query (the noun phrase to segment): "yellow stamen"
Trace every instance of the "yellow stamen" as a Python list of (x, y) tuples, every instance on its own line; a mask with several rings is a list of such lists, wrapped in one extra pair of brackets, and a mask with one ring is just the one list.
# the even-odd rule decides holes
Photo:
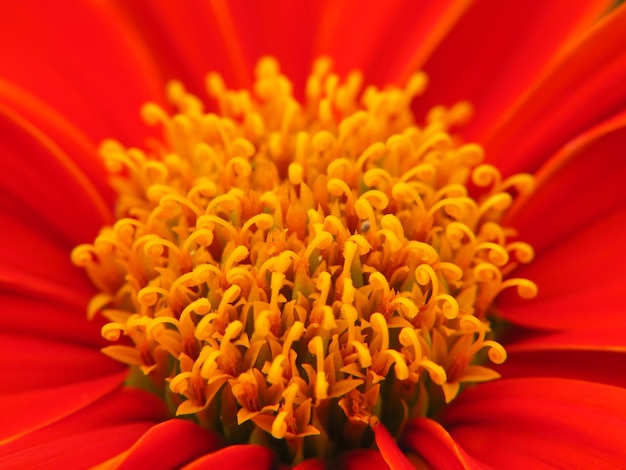
[[(147, 153), (107, 140), (101, 152), (119, 194), (116, 225), (103, 229), (93, 244), (76, 247), (71, 260), (85, 269), (100, 292), (89, 305), (89, 317), (100, 313), (110, 322), (102, 328), (102, 336), (115, 344), (104, 349), (106, 354), (149, 376), (178, 416), (187, 416), (223, 434), (228, 442), (286, 440), (292, 461), (331, 439), (340, 448), (368, 442), (367, 427), (382, 422), (396, 431), (403, 425), (385, 411), (397, 405), (406, 417), (426, 414), (426, 404), (452, 401), (465, 383), (496, 379), (498, 375), (480, 361), (503, 362), (507, 354), (491, 330), (489, 319), (497, 313), (494, 302), (501, 291), (513, 286), (522, 298), (535, 296), (537, 287), (529, 280), (508, 277), (518, 264), (532, 261), (533, 249), (517, 239), (501, 223), (514, 198), (533, 189), (530, 175), (515, 175), (503, 180), (495, 167), (484, 164), (481, 146), (460, 143), (453, 128), (467, 119), (472, 108), (466, 103), (432, 109), (424, 126), (415, 123), (410, 101), (425, 88), (426, 76), (417, 73), (404, 88), (361, 88), (361, 74), (351, 74), (343, 82), (325, 59), (317, 62), (305, 88), (306, 103), (298, 104), (275, 59), (260, 60), (253, 90), (231, 91), (217, 74), (209, 75), (205, 86), (218, 105), (219, 114), (205, 113), (203, 103), (174, 81), (166, 92), (177, 112), (172, 117), (154, 103), (142, 107), (144, 121), (162, 127), (165, 141)], [(347, 435), (356, 428), (365, 433), (363, 438)]]

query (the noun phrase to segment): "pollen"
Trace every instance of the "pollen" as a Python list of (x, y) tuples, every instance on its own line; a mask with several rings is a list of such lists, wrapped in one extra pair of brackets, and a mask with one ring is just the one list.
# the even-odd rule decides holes
[(532, 176), (521, 173), (504, 179), (495, 167), (484, 163), (482, 147), (461, 141), (454, 133), (472, 114), (468, 103), (433, 108), (422, 124), (416, 123), (410, 106), (426, 88), (428, 78), (419, 72), (402, 87), (364, 87), (357, 71), (340, 80), (326, 58), (316, 61), (300, 102), (294, 98), (292, 85), (271, 57), (259, 61), (252, 90), (230, 91), (218, 74), (210, 74), (205, 81), (212, 109), (175, 81), (166, 88), (173, 112), (147, 103), (141, 111), (146, 123), (162, 128), (163, 140), (149, 141), (144, 149), (128, 148), (113, 140), (104, 142), (100, 150), (118, 195), (115, 225), (103, 228), (93, 243), (76, 247), (71, 256), (75, 264), (84, 268), (99, 291), (89, 306), (89, 315), (107, 319), (101, 335), (111, 343), (102, 352), (130, 367), (129, 383), (141, 383), (165, 399), (177, 416), (186, 417), (221, 434), (227, 443), (255, 442), (278, 448), (287, 463), (348, 448), (373, 446), (372, 427), (382, 422), (396, 436), (409, 419), (432, 414), (472, 384), (499, 378), (489, 365), (503, 363), (507, 354), (491, 325), (497, 316), (495, 299), (505, 289), (514, 288), (522, 299), (536, 295), (532, 281), (508, 276), (518, 264), (532, 261), (533, 250), (500, 222), (517, 197), (533, 190)]

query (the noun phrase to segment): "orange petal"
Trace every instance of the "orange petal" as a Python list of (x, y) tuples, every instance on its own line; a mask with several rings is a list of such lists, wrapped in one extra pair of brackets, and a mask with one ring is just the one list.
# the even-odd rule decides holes
[(228, 45), (238, 42), (247, 63), (247, 75), (243, 83), (250, 85), (255, 62), (262, 56), (269, 54), (278, 59), (282, 70), (293, 82), (297, 91), (297, 96), (301, 96), (307, 76), (314, 58), (314, 41), (320, 25), (325, 17), (326, 5), (322, 2), (293, 2), (289, 0), (273, 0), (266, 2), (221, 2), (229, 7), (229, 17), (233, 25), (232, 30), (237, 37), (233, 38), (233, 32), (228, 36), (226, 41)]
[(591, 328), (584, 330), (567, 331), (552, 333), (538, 332), (526, 335), (513, 342), (506, 344), (507, 352), (578, 350), (616, 352), (626, 353), (626, 343), (623, 341), (626, 336), (626, 329), (621, 329), (609, 326), (602, 325), (601, 328)]
[(164, 418), (163, 404), (154, 396), (142, 391), (127, 389), (121, 389), (109, 395), (57, 422), (46, 426), (11, 442), (3, 444), (0, 453), (0, 468), (89, 468), (107, 460), (129, 446), (156, 422)]
[(529, 198), (518, 204), (514, 213), (510, 215), (507, 222), (516, 228), (521, 238), (530, 243), (538, 253), (551, 248), (570, 236), (587, 228), (601, 218), (623, 208), (626, 204), (626, 192), (623, 185), (623, 180), (626, 175), (626, 159), (616, 157), (622, 152), (626, 138), (626, 113), (622, 113), (584, 133), (569, 143), (546, 162), (537, 173), (536, 188)]
[(437, 104), (450, 105), (462, 100), (469, 100), (475, 107), (476, 114), (462, 132), (470, 139), (479, 139), (495, 122), (498, 117), (533, 83), (559, 50), (610, 6), (611, 1), (592, 1), (578, 2), (575, 8), (571, 8), (567, 0), (544, 2), (503, 2), (496, 0), (488, 0), (473, 3), (426, 63), (424, 68), (431, 78), (429, 88), (423, 99), (417, 100), (420, 114)]
[(183, 465), (203, 455), (211, 452), (219, 447), (219, 440), (218, 436), (205, 429), (201, 428), (192, 422), (179, 419), (170, 419), (151, 428), (132, 445), (129, 450), (122, 453), (123, 459), (116, 461), (118, 470), (126, 469), (149, 468), (154, 470), (163, 469), (179, 468)]
[(0, 396), (58, 387), (72, 383), (94, 380), (120, 372), (124, 367), (102, 354), (99, 350), (81, 345), (4, 333), (0, 335), (0, 357), (6, 358), (0, 363), (0, 374), (3, 378), (0, 388)]
[(323, 20), (319, 22), (314, 52), (315, 56), (326, 55), (333, 57), (339, 73), (344, 74), (355, 68), (362, 70), (367, 78), (367, 82), (379, 85), (405, 80), (409, 74), (419, 69), (423, 61), (438, 44), (467, 7), (467, 1), (459, 0), (451, 0), (432, 2), (416, 2), (409, 0), (390, 3), (386, 2), (374, 2), (366, 8), (357, 0), (350, 0), (341, 2), (331, 1), (327, 2), (322, 13)]
[(326, 470), (327, 467), (322, 459), (315, 458), (317, 459), (308, 459), (304, 461), (292, 468), (292, 470)]
[(34, 296), (31, 291), (28, 296), (20, 293), (8, 294), (0, 294), (0, 300), (2, 307), (0, 314), (4, 332), (11, 335), (28, 337), (89, 346), (94, 348), (106, 345), (100, 334), (102, 322), (86, 320), (86, 308), (83, 304), (79, 307), (48, 299), (44, 296)]
[(534, 171), (553, 153), (573, 138), (624, 108), (626, 101), (626, 90), (623, 85), (626, 79), (626, 5), (621, 5), (590, 30), (588, 34), (570, 47), (561, 55), (546, 76), (539, 80), (529, 92), (519, 97), (518, 101), (493, 129), (483, 142), (489, 159), (493, 162), (506, 174), (524, 169)]
[(30, 296), (45, 297), (47, 302), (52, 300), (83, 309), (93, 293), (93, 288), (81, 271), (71, 263), (69, 255), (71, 248), (53, 237), (51, 233), (45, 230), (45, 224), (37, 224), (29, 225), (20, 219), (19, 215), (0, 212), (0, 225), (3, 230), (0, 239), (0, 282), (5, 292), (21, 293)]
[[(16, 113), (0, 105), (0, 131), (4, 137), (0, 149), (0, 158), (3, 164), (3, 170), (0, 174), (0, 183), (4, 192), (0, 208), (32, 226), (46, 230), (48, 236), (55, 237), (71, 246), (92, 238), (103, 223), (110, 220), (110, 209), (89, 179), (81, 169), (78, 163), (73, 161), (61, 148), (41, 131)], [(90, 161), (85, 161), (80, 164), (88, 165)]]
[(456, 469), (478, 469), (483, 467), (480, 463), (467, 455), (440, 424), (430, 419), (424, 418), (419, 418), (408, 423), (402, 438), (402, 444), (416, 453), (422, 458), (429, 468), (443, 468), (451, 470)]
[[(55, 142), (77, 161), (85, 159), (89, 162), (95, 160), (96, 146), (81, 130), (69, 121), (63, 115), (20, 87), (16, 84), (0, 78), (0, 101), (38, 129), (44, 129), (43, 133)], [(94, 176), (99, 177), (95, 172)]]
[(529, 377), (553, 377), (583, 380), (617, 386), (626, 388), (626, 374), (620, 373), (626, 360), (624, 352), (604, 351), (579, 349), (549, 350), (511, 350), (507, 347), (507, 361), (501, 365), (493, 366), (504, 378)]
[(340, 454), (335, 465), (331, 465), (330, 468), (339, 468), (347, 470), (385, 470), (389, 467), (380, 452), (367, 449), (357, 449)]
[(258, 470), (265, 469), (269, 470), (273, 468), (276, 458), (272, 451), (269, 448), (251, 444), (249, 445), (237, 445), (229, 446), (200, 458), (185, 466), (183, 470), (200, 470), (205, 469), (209, 470), (217, 468), (226, 468), (236, 470)]
[(174, 79), (181, 80), (193, 93), (203, 96), (205, 75), (211, 71), (216, 71), (223, 75), (226, 81), (236, 87), (248, 86), (252, 77), (253, 59), (245, 56), (238, 37), (242, 32), (242, 25), (235, 24), (230, 9), (231, 5), (221, 2), (207, 2), (200, 0), (192, 0), (182, 3), (165, 0), (150, 1), (139, 0), (134, 2), (116, 1), (109, 4), (109, 12), (115, 25), (124, 35), (133, 37), (142, 42), (142, 48), (148, 51), (159, 70), (158, 74), (168, 80)]
[(468, 453), (495, 468), (620, 468), (624, 461), (624, 443), (626, 439), (626, 390), (620, 387), (575, 380), (548, 378), (529, 378), (493, 381), (465, 391), (446, 409), (442, 423), (452, 436)]
[(572, 142), (550, 160), (539, 172), (536, 191), (527, 199), (517, 206), (517, 210), (507, 222), (518, 230), (520, 238), (534, 246), (537, 255), (532, 263), (517, 270), (515, 275), (532, 279), (539, 287), (538, 299), (522, 302), (505, 294), (499, 301), (502, 315), (514, 323), (545, 329), (586, 329), (595, 325), (590, 319), (602, 319), (602, 323), (626, 327), (626, 318), (621, 307), (625, 275), (622, 266), (626, 260), (626, 252), (620, 248), (626, 235), (626, 194), (623, 183), (626, 172), (626, 159), (616, 157), (622, 150), (626, 135), (626, 112), (587, 132)]
[[(6, 443), (56, 422), (74, 413), (99, 399), (119, 386), (127, 373), (123, 371), (93, 379), (39, 390), (34, 390), (3, 395), (0, 401), (0, 443)], [(46, 367), (44, 362), (41, 367)]]
[(162, 83), (155, 79), (154, 66), (147, 61), (144, 51), (120, 32), (100, 2), (67, 1), (61, 6), (42, 0), (36, 0), (28, 4), (18, 1), (3, 2), (3, 13), (0, 17), (0, 42), (12, 45), (0, 49), (0, 76), (19, 85), (47, 103), (74, 123), (79, 123), (82, 130), (95, 142), (112, 135), (130, 144), (139, 144), (147, 133), (139, 116), (140, 106), (146, 101), (162, 97)]
[(72, 161), (79, 163), (80, 168), (99, 194), (108, 202), (113, 200), (112, 192), (108, 184), (101, 160), (97, 153), (97, 146), (100, 142), (92, 142), (79, 127), (81, 122), (74, 123), (70, 122), (67, 117), (15, 84), (0, 78), (0, 102), (12, 110), (35, 128), (40, 130), (69, 156)]
[[(540, 329), (585, 330), (610, 326), (622, 330), (626, 329), (626, 318), (623, 307), (624, 284), (626, 275), (623, 269), (626, 254), (622, 248), (622, 241), (626, 236), (626, 207), (603, 219), (597, 220), (593, 224), (564, 240), (550, 250), (539, 254), (531, 265), (525, 266), (515, 273), (537, 282), (539, 293), (537, 299), (520, 301), (514, 295), (503, 295), (499, 302), (501, 315), (511, 322)], [(541, 218), (536, 222), (541, 225)]]
[(406, 470), (413, 469), (413, 467), (396, 443), (394, 439), (384, 425), (380, 424), (373, 428), (377, 446), (383, 458), (390, 468), (396, 470)]

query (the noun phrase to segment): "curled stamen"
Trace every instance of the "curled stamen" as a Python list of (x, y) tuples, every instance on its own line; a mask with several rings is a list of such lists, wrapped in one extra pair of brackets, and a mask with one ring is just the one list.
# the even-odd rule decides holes
[(403, 356), (397, 351), (388, 349), (384, 351), (386, 355), (390, 356), (391, 359), (394, 364), (394, 370), (397, 380), (406, 380), (409, 376), (409, 372), (408, 367), (405, 361)]
[(424, 203), (422, 199), (417, 192), (409, 184), (405, 183), (396, 183), (392, 189), (392, 194), (394, 199), (400, 202), (408, 202), (410, 201), (415, 203), (423, 213), (427, 213)]
[(334, 196), (339, 197), (345, 194), (348, 206), (354, 206), (354, 196), (352, 191), (350, 187), (343, 181), (337, 178), (333, 178), (328, 180), (327, 186), (328, 192)]
[(501, 181), (500, 172), (496, 168), (491, 165), (484, 164), (475, 168), (472, 174), (472, 179), (473, 183), (480, 187), (494, 186), (499, 186)]
[(141, 289), (137, 294), (137, 299), (140, 304), (145, 307), (150, 307), (155, 305), (158, 301), (160, 296), (167, 298), (169, 297), (169, 291), (165, 289), (159, 287), (153, 286), (148, 286)]
[(445, 317), (450, 320), (451, 320), (457, 317), (459, 313), (459, 307), (457, 301), (451, 296), (447, 294), (440, 294), (435, 297), (435, 301), (443, 301), (444, 305), (442, 309)]
[[(426, 264), (421, 264), (416, 268), (415, 272), (415, 276), (416, 280), (420, 285), (425, 286), (431, 283), (431, 292), (435, 293), (439, 292), (439, 282), (436, 274), (434, 270), (430, 265)], [(431, 296), (428, 302), (429, 304), (433, 299), (433, 297)]]
[(355, 164), (356, 171), (361, 171), (367, 161), (377, 161), (385, 155), (386, 151), (385, 146), (381, 143), (376, 143), (371, 145), (362, 153), (358, 159)]
[(536, 286), (528, 280), (508, 277), (519, 264), (532, 261), (532, 248), (516, 239), (515, 229), (500, 224), (510, 218), (510, 203), (533, 187), (530, 175), (514, 175), (504, 180), (493, 166), (481, 164), (484, 150), (476, 144), (460, 144), (461, 136), (448, 132), (468, 119), (472, 107), (467, 103), (432, 108), (425, 123), (416, 123), (411, 100), (426, 87), (425, 74), (414, 74), (405, 87), (361, 88), (362, 74), (352, 74), (345, 80), (331, 70), (330, 60), (320, 61), (306, 83), (306, 103), (299, 103), (275, 59), (263, 58), (256, 69), (256, 81), (250, 90), (229, 90), (218, 74), (208, 75), (205, 85), (221, 114), (205, 113), (205, 105), (176, 81), (167, 87), (172, 115), (153, 103), (142, 108), (145, 121), (162, 126), (163, 142), (151, 142), (150, 151), (124, 147), (114, 140), (103, 143), (101, 153), (120, 197), (115, 212), (123, 217), (111, 227), (104, 228), (92, 244), (79, 246), (72, 253), (73, 262), (83, 267), (100, 292), (89, 304), (88, 313), (108, 320), (101, 334), (114, 343), (102, 352), (131, 367), (129, 383), (146, 383), (175, 406), (176, 414), (221, 433), (225, 445), (255, 442), (274, 447), (290, 467), (317, 448), (333, 462), (332, 451), (371, 442), (367, 426), (381, 424), (400, 433), (408, 418), (439, 415), (438, 408), (462, 392), (464, 384), (496, 379), (500, 376), (481, 361), (500, 363), (507, 357), (492, 326), (493, 302), (503, 289), (514, 287), (523, 298), (536, 295)]
[(528, 299), (535, 298), (538, 292), (538, 289), (535, 283), (526, 279), (520, 278), (516, 278), (512, 279), (509, 279), (503, 282), (500, 287), (500, 290), (510, 287), (516, 287), (518, 293), (521, 298)]

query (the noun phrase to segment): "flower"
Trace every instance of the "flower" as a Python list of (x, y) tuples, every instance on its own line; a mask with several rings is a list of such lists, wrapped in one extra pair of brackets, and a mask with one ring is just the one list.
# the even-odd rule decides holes
[[(451, 134), (484, 147), (486, 161), (508, 176), (524, 171), (536, 174), (536, 191), (513, 190), (521, 196), (503, 221), (535, 248), (534, 262), (514, 267), (515, 278), (531, 279), (540, 287), (536, 300), (520, 300), (515, 294), (498, 296), (498, 315), (507, 322), (489, 324), (508, 353), (507, 362), (493, 367), (503, 378), (463, 390), (449, 405), (430, 406), (431, 414), (407, 421), (395, 444), (388, 413), (374, 429), (375, 446), (340, 453), (333, 464), (348, 468), (402, 468), (412, 462), (436, 467), (620, 465), (624, 458), (626, 385), (619, 371), (624, 362), (624, 318), (621, 298), (625, 199), (623, 145), (626, 129), (624, 75), (625, 7), (608, 13), (606, 2), (585, 2), (577, 10), (554, 2), (547, 5), (516, 5), (487, 1), (469, 6), (464, 2), (408, 3), (396, 9), (380, 4), (370, 9), (315, 5), (268, 7), (243, 4), (91, 3), (75, 1), (59, 10), (42, 2), (34, 12), (19, 2), (6, 2), (1, 32), (12, 47), (2, 49), (0, 92), (3, 143), (2, 202), (2, 312), (3, 384), (0, 462), (5, 468), (39, 465), (196, 467), (228, 464), (269, 469), (278, 459), (276, 451), (256, 444), (228, 445), (211, 431), (189, 421), (174, 418), (158, 396), (137, 388), (141, 375), (133, 374), (132, 386), (122, 386), (128, 369), (98, 352), (109, 340), (128, 331), (127, 317), (113, 314), (113, 325), (84, 319), (86, 306), (97, 291), (111, 292), (107, 269), (95, 289), (68, 260), (75, 245), (91, 242), (102, 226), (113, 226), (114, 196), (94, 146), (112, 136), (128, 145), (144, 146), (145, 136), (159, 135), (141, 124), (136, 111), (146, 102), (164, 103), (165, 81), (175, 77), (197, 96), (206, 71), (219, 70), (226, 83), (251, 88), (252, 66), (263, 53), (274, 54), (300, 94), (305, 88), (305, 75), (315, 55), (329, 54), (341, 76), (358, 67), (369, 84), (403, 83), (422, 65), (429, 77), (429, 90), (414, 103), (418, 123), (434, 105), (441, 104), (464, 115), (460, 100), (470, 101), (475, 115)], [(277, 399), (271, 383), (262, 393), (267, 408), (248, 407), (249, 417), (274, 416), (266, 431), (278, 438), (287, 433), (278, 418), (289, 418), (299, 390), (286, 386)], [(307, 374), (316, 399), (338, 384), (328, 383), (321, 341), (308, 341), (313, 367)], [(400, 234), (393, 218), (368, 217), (370, 209), (386, 205), (375, 198), (360, 205), (363, 234), (379, 222), (386, 231), (384, 243)], [(110, 142), (102, 148), (110, 170), (126, 172), (119, 159), (142, 155)], [(231, 385), (235, 399), (246, 397), (250, 386), (261, 386), (264, 371), (242, 373)], [(443, 368), (448, 378), (453, 370), (433, 349), (422, 365), (420, 384)], [(384, 349), (385, 317), (371, 314), (368, 328), (382, 339), (370, 342), (370, 356)], [(309, 423), (306, 401), (299, 399), (295, 428), (304, 433), (320, 431), (319, 423)], [(196, 105), (192, 96), (173, 85), (168, 94), (192, 115)], [(194, 366), (181, 361), (179, 379), (167, 385), (189, 399), (183, 386)], [(295, 185), (302, 183), (301, 167), (285, 165), (283, 180)], [(153, 238), (146, 254), (158, 259), (173, 247)], [(439, 278), (423, 267), (425, 293), (449, 295), (434, 288)], [(218, 220), (208, 218), (204, 240), (198, 235), (198, 246), (209, 246)], [(145, 291), (138, 302), (149, 308), (158, 302), (159, 290)], [(395, 362), (385, 364), (401, 379), (403, 356), (387, 353)], [(385, 293), (391, 279), (370, 274), (368, 280)], [(143, 116), (167, 122), (158, 107), (147, 107)], [(248, 171), (244, 160), (223, 177), (236, 178)], [(468, 191), (479, 194), (491, 184), (478, 178)], [(225, 93), (215, 75), (209, 86), (219, 100)], [(299, 463), (299, 468), (322, 468), (323, 461), (312, 459)], [(91, 302), (92, 313), (111, 303), (102, 296)], [(224, 288), (225, 310), (240, 293)], [(230, 339), (239, 338), (243, 325), (231, 321)], [(165, 332), (163, 342), (178, 352), (177, 338)], [(117, 214), (138, 207), (138, 199), (126, 200)], [(339, 182), (326, 187), (334, 198), (343, 190)], [(267, 229), (267, 220), (256, 218), (256, 235)], [(322, 309), (319, 322), (340, 320)], [(138, 195), (127, 177), (124, 196)], [(396, 300), (396, 310), (411, 309), (411, 302)], [(272, 325), (260, 315), (258, 333)], [(321, 235), (313, 249), (331, 243)], [(489, 167), (482, 167), (486, 177), (498, 177)], [(459, 298), (443, 305), (465, 306)], [(249, 156), (245, 143), (240, 143), (241, 156)], [(366, 251), (356, 238), (351, 248)], [(208, 305), (193, 304), (199, 313)]]

